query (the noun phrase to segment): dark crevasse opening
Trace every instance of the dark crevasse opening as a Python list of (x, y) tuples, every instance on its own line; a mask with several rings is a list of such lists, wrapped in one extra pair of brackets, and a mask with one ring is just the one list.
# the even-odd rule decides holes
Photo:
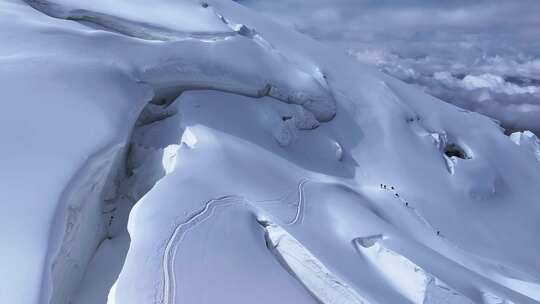
[(181, 124), (181, 118), (174, 102), (165, 102), (161, 99), (156, 99), (148, 104), (140, 114), (133, 128), (124, 163), (118, 168), (117, 177), (118, 183), (116, 193), (113, 197), (105, 201), (102, 213), (107, 226), (106, 236), (100, 243), (93, 255), (77, 288), (70, 299), (70, 303), (79, 304), (106, 304), (108, 294), (119, 275), (124, 263), (130, 243), (130, 239), (127, 229), (129, 214), (134, 205), (163, 177), (167, 174), (170, 165), (175, 159), (183, 131)]
[(468, 159), (472, 158), (468, 154), (463, 148), (456, 144), (450, 143), (445, 146), (444, 150), (444, 154), (448, 157), (456, 157), (462, 159)]

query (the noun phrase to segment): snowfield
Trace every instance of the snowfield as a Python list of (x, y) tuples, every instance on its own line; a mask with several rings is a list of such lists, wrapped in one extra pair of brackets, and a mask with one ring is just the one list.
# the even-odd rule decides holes
[(0, 0), (0, 87), (4, 104), (1, 114), (0, 189), (3, 198), (0, 207), (0, 298), (2, 303), (76, 304), (277, 303), (369, 304), (384, 303), (446, 303), (517, 304), (540, 303), (540, 140), (530, 131), (506, 135), (496, 121), (443, 102), (323, 44), (283, 27), (232, 1), (158, 0), (154, 1)]

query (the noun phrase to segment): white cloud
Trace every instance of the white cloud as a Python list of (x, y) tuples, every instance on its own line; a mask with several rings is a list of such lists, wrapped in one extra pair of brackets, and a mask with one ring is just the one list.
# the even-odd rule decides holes
[(384, 72), (418, 86), (433, 95), (456, 105), (488, 115), (500, 121), (509, 129), (531, 129), (540, 135), (540, 30), (540, 1), (532, 0), (514, 1), (510, 0), (492, 1), (488, 0), (470, 1), (461, 0), (447, 1), (403, 0), (399, 1), (381, 0), (283, 0), (279, 1), (245, 0), (239, 2), (257, 9), (277, 20), (322, 41), (344, 48), (350, 55), (363, 62), (377, 65)]

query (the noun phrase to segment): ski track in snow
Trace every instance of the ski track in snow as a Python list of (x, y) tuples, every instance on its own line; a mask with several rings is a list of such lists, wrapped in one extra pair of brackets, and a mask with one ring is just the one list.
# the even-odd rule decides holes
[[(227, 195), (218, 198), (212, 199), (206, 202), (203, 208), (191, 214), (186, 221), (176, 225), (170, 237), (167, 239), (162, 260), (163, 284), (161, 302), (163, 304), (174, 304), (176, 297), (176, 289), (177, 283), (174, 270), (174, 266), (178, 248), (182, 242), (186, 234), (200, 224), (206, 221), (213, 215), (216, 208), (220, 207), (224, 207), (236, 204), (250, 204), (247, 200), (240, 196), (236, 195)], [(285, 224), (291, 225), (302, 223), (305, 201), (304, 187), (310, 180), (306, 178), (302, 178), (298, 184), (297, 188), (298, 194), (298, 198), (296, 204), (296, 210), (294, 218)], [(287, 193), (281, 197), (277, 199), (252, 201), (253, 204), (280, 201), (287, 197)]]
[(309, 179), (303, 179), (299, 182), (298, 187), (298, 198), (296, 206), (297, 206), (295, 216), (291, 221), (286, 224), (290, 225), (293, 225), (299, 222), (302, 223), (304, 214), (305, 204), (305, 200), (304, 187), (309, 181)]
[(182, 241), (186, 233), (196, 227), (196, 226), (212, 216), (215, 209), (219, 206), (224, 206), (231, 205), (235, 203), (247, 203), (244, 199), (238, 196), (230, 195), (210, 200), (205, 203), (204, 207), (191, 215), (186, 221), (181, 223), (176, 226), (172, 234), (167, 241), (162, 261), (163, 273), (163, 286), (161, 303), (166, 304), (174, 304), (176, 295), (176, 281), (174, 269), (174, 265), (178, 247)]
[[(233, 93), (239, 95), (259, 98), (267, 96), (286, 103), (298, 104), (313, 114), (320, 110), (317, 120), (322, 121), (332, 120), (330, 103), (318, 103), (327, 95), (346, 94), (331, 90), (324, 74), (312, 71), (293, 59), (259, 34), (256, 29), (232, 21), (215, 11), (216, 17), (229, 27), (221, 31), (186, 32), (154, 24), (82, 9), (68, 10), (48, 0), (22, 0), (36, 10), (53, 18), (77, 22), (94, 29), (103, 30), (118, 36), (153, 41), (172, 42), (186, 40), (196, 40), (202, 42), (216, 42), (221, 43), (230, 38), (242, 40), (246, 39), (261, 48), (274, 64), (287, 63), (287, 68), (279, 71), (304, 73), (316, 81), (322, 90), (317, 86), (309, 87), (287, 82), (282, 83), (277, 80), (268, 80), (249, 82), (245, 85), (234, 77), (253, 75), (239, 72), (224, 80), (225, 84), (212, 81), (219, 77), (209, 72), (205, 65), (196, 66), (203, 79), (201, 88)], [(305, 185), (311, 180), (304, 178), (298, 182), (296, 190), (291, 188), (283, 197), (270, 200), (253, 201), (237, 195), (228, 195), (204, 201), (197, 202), (201, 208), (175, 220), (173, 226), (168, 228), (169, 236), (164, 236), (165, 242), (161, 243), (163, 252), (158, 270), (162, 272), (162, 286), (157, 286), (156, 297), (160, 297), (159, 304), (175, 304), (177, 294), (177, 280), (174, 267), (180, 244), (186, 247), (184, 239), (189, 232), (197, 228), (199, 224), (209, 221), (219, 207), (242, 206), (255, 210), (264, 203), (282, 204), (285, 214), (283, 224), (290, 226), (303, 223), (306, 211)], [(475, 248), (459, 247), (460, 241), (456, 245), (431, 224), (441, 224), (428, 221), (417, 208), (413, 207), (410, 202), (400, 195), (395, 187), (381, 184), (380, 190), (390, 193), (394, 200), (405, 207), (404, 211), (388, 212), (391, 219), (410, 213), (412, 222), (417, 221), (421, 228), (417, 230), (422, 232), (422, 227), (426, 229), (426, 234), (432, 233), (440, 242), (460, 251), (462, 256), (452, 254), (440, 255), (457, 263), (463, 257), (475, 259), (487, 265), (499, 267), (510, 273), (511, 267), (474, 253)], [(190, 82), (182, 77), (193, 77), (192, 71), (182, 72), (182, 67), (173, 60), (162, 66), (151, 66), (140, 71), (146, 78), (140, 82), (152, 86), (156, 93), (157, 87), (167, 81), (173, 82), (173, 90), (193, 90), (195, 86), (187, 87)], [(304, 251), (309, 260), (315, 260), (292, 235), (288, 235), (290, 243), (288, 248), (283, 239), (282, 248), (278, 248), (280, 239), (276, 238), (276, 248), (283, 250), (282, 256), (290, 255), (292, 262)], [(385, 89), (392, 95), (387, 97), (406, 112), (414, 112), (412, 106), (404, 101), (408, 98), (400, 96), (392, 85)], [(77, 232), (78, 226), (71, 227), (76, 221), (70, 219), (80, 217), (79, 207), (66, 210), (74, 214), (69, 214), (66, 235)], [(168, 79), (152, 78), (161, 72), (167, 74), (175, 69), (179, 70)], [(306, 269), (307, 272), (325, 273), (324, 267)], [(60, 243), (59, 251), (63, 253), (63, 245), (70, 245), (71, 237)], [(449, 158), (443, 155), (447, 163), (448, 169), (453, 175), (453, 168)], [(333, 278), (321, 276), (319, 282), (332, 282)], [(466, 262), (461, 266), (476, 273), (475, 267), (467, 267)], [(136, 143), (137, 147), (152, 149), (152, 147)], [(486, 274), (479, 271), (477, 273), (496, 282), (496, 279), (489, 278)], [(296, 266), (306, 267), (303, 259)], [(251, 66), (264, 67), (259, 61)], [(418, 115), (411, 121), (421, 121)], [(447, 235), (455, 235), (450, 228)], [(200, 4), (205, 8), (209, 5), (204, 2)], [(91, 186), (92, 193), (95, 189), (96, 185)], [(419, 123), (421, 128), (429, 130)], [(109, 226), (113, 223), (110, 217)], [(320, 105), (326, 106), (321, 110)], [(87, 269), (82, 267), (83, 272)]]
[[(233, 36), (243, 36), (252, 41), (271, 54), (276, 54), (280, 60), (289, 64), (299, 71), (310, 74), (302, 70), (300, 66), (276, 49), (255, 31), (241, 24), (230, 24), (226, 18), (217, 14), (231, 29), (231, 33), (197, 33), (187, 36), (182, 33), (150, 24), (142, 23), (100, 13), (83, 10), (75, 10), (63, 14), (61, 7), (51, 2), (39, 0), (25, 0), (27, 4), (38, 11), (53, 18), (90, 23), (103, 30), (133, 38), (147, 40), (158, 40), (167, 41), (189, 39), (196, 39), (202, 41), (216, 41), (226, 39)], [(227, 199), (223, 198), (207, 202), (206, 208), (210, 209), (200, 210), (201, 214), (196, 215), (185, 223), (178, 226), (167, 243), (163, 264), (167, 268), (164, 272), (164, 298), (167, 303), (174, 303), (174, 288), (170, 288), (175, 284), (174, 272), (170, 270), (176, 254), (176, 243), (181, 241), (185, 232), (189, 230), (193, 222), (198, 223), (201, 216), (205, 217), (208, 210), (212, 213), (215, 204)], [(275, 86), (266, 82), (262, 88), (255, 88), (254, 97), (268, 96), (287, 103), (296, 103), (302, 106), (311, 99), (298, 99), (294, 91), (289, 92), (287, 87)], [(303, 181), (298, 185), (299, 196), (296, 213), (293, 220), (288, 224), (292, 225), (302, 221), (303, 217), (304, 203), (303, 187), (307, 181)], [(331, 93), (315, 76), (311, 75), (315, 81), (318, 81), (325, 93)], [(207, 89), (226, 91), (210, 84)], [(250, 96), (248, 94), (239, 90), (236, 94)], [(334, 115), (325, 115), (332, 119)], [(309, 102), (306, 106), (310, 106)]]

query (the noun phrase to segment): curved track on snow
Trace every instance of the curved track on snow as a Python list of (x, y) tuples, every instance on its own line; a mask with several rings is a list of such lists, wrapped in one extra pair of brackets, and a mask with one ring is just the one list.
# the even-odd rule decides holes
[(213, 199), (206, 202), (203, 208), (190, 215), (187, 220), (177, 225), (166, 243), (165, 249), (162, 261), (163, 281), (162, 296), (161, 303), (168, 304), (174, 304), (176, 295), (176, 279), (174, 269), (174, 265), (178, 247), (182, 241), (186, 233), (194, 228), (206, 219), (212, 216), (215, 209), (218, 207), (230, 205), (237, 203), (247, 203), (244, 199), (238, 196), (224, 196), (219, 198)]
[[(166, 242), (162, 260), (162, 288), (161, 303), (166, 304), (174, 304), (176, 297), (176, 278), (174, 270), (174, 266), (178, 249), (186, 234), (200, 224), (213, 215), (217, 207), (224, 207), (236, 204), (242, 204), (251, 205), (247, 200), (240, 196), (234, 195), (227, 195), (225, 196), (213, 199), (207, 201), (202, 208), (194, 212), (184, 221), (176, 225)], [(299, 182), (297, 186), (298, 195), (297, 200), (294, 204), (296, 207), (294, 218), (285, 224), (292, 225), (302, 222), (305, 205), (305, 200), (304, 187), (310, 180), (306, 178), (302, 178)], [(283, 201), (284, 197), (272, 200), (263, 200), (255, 201), (251, 204), (262, 204), (275, 201)]]

